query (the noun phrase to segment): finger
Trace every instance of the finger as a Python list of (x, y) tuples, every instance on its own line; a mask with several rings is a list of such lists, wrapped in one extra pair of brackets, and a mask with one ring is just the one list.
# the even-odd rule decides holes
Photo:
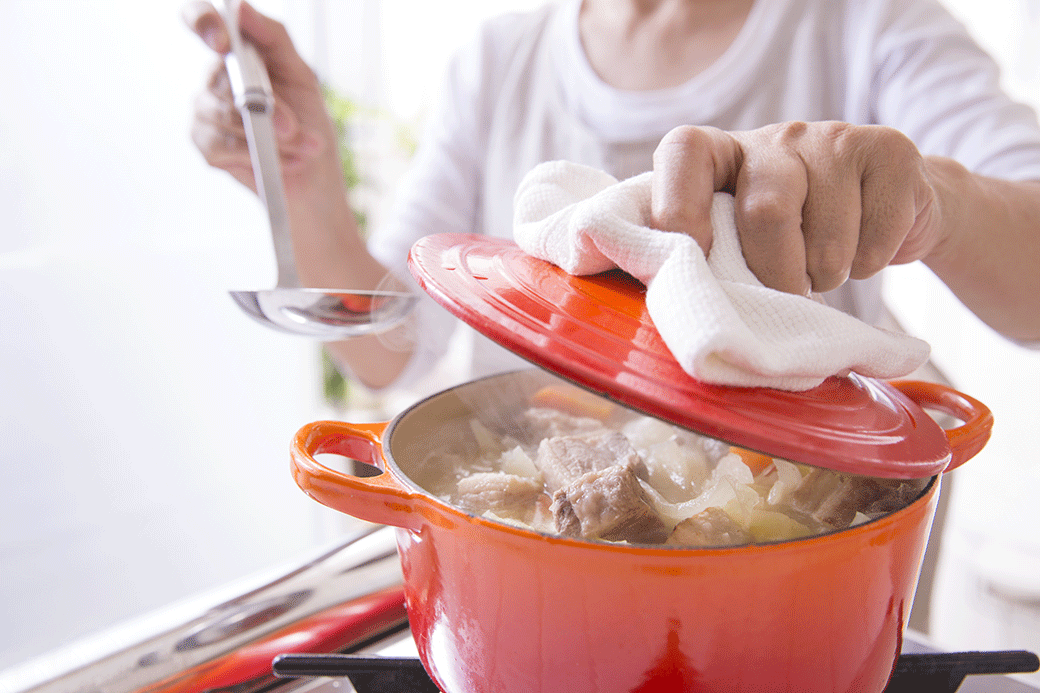
[(225, 25), (218, 11), (209, 2), (200, 1), (187, 3), (182, 9), (182, 18), (186, 25), (195, 33), (213, 50), (220, 54), (226, 54), (230, 49), (230, 44)]
[(209, 165), (226, 171), (241, 183), (255, 192), (255, 179), (250, 158), (245, 140), (230, 133), (226, 133), (204, 122), (197, 121), (193, 124), (191, 133), (192, 139)]
[(225, 73), (219, 64), (211, 76), (208, 88), (197, 93), (194, 104), (194, 117), (192, 125), (192, 138), (209, 164), (224, 168), (228, 165), (235, 163), (234, 159), (248, 159), (248, 150), (244, 125), (240, 114), (233, 104)]
[(244, 126), (240, 112), (235, 105), (228, 75), (222, 60), (216, 63), (212, 69), (205, 89), (196, 95), (194, 106), (195, 119), (212, 125), (222, 132), (226, 131), (234, 133), (237, 137), (244, 137)]
[(196, 120), (210, 123), (220, 131), (233, 134), (240, 138), (244, 136), (244, 125), (240, 113), (235, 107), (232, 101), (222, 94), (211, 90), (203, 90), (196, 97), (194, 107)]
[(712, 239), (711, 215), (712, 199), (715, 192), (730, 187), (740, 165), (741, 153), (736, 141), (726, 133), (718, 129), (687, 126), (674, 129), (663, 138), (653, 155), (654, 170), (651, 194), (651, 225), (661, 230), (691, 235), (706, 253), (710, 251)]
[(242, 1), (239, 10), (239, 29), (263, 54), (272, 74), (272, 80), (282, 79), (289, 83), (301, 81), (312, 74), (309, 67), (296, 50), (287, 30), (283, 24), (260, 13), (247, 2)]
[(214, 101), (219, 102), (226, 110), (234, 110), (234, 96), (231, 85), (230, 79), (223, 60), (219, 60), (212, 68), (206, 84), (206, 91), (213, 97)]
[[(209, 89), (200, 93), (196, 98), (195, 107), (196, 118), (212, 123), (219, 130), (244, 140), (245, 136), (245, 128), (241, 112), (234, 104), (225, 78)], [(272, 121), (274, 125), (279, 148), (283, 155), (308, 154), (310, 141), (302, 130), (299, 119), (281, 100), (276, 99)]]
[[(240, 110), (236, 107), (229, 79), (223, 62), (219, 62), (214, 68), (207, 84), (207, 90), (197, 97), (195, 110), (197, 115), (213, 122), (223, 129), (235, 131), (239, 135), (245, 131)], [(299, 120), (293, 111), (276, 97), (272, 120), (280, 144), (287, 146), (294, 142), (301, 129)]]
[(857, 279), (864, 279), (877, 273), (891, 262), (914, 222), (915, 215), (912, 197), (905, 188), (894, 188), (890, 181), (875, 176), (863, 181), (863, 222), (859, 246), (851, 268), (850, 277)]
[[(196, 97), (192, 138), (208, 163), (216, 167), (231, 171), (241, 180), (248, 182), (249, 187), (253, 187), (248, 141), (241, 115), (229, 100), (206, 89)], [(303, 135), (295, 118), (287, 109), (285, 116), (293, 129), (285, 133), (279, 132), (278, 146), (284, 173), (289, 174), (296, 170), (299, 165), (312, 159), (320, 150), (320, 143), (317, 139)], [(276, 101), (276, 126), (279, 106)]]
[(825, 292), (837, 288), (848, 279), (859, 245), (861, 226), (861, 168), (859, 159), (846, 140), (847, 126), (841, 125), (838, 129), (821, 132), (818, 140), (800, 153), (807, 175), (807, 192), (802, 211), (802, 227), (805, 249), (805, 270), (810, 278), (812, 291)]
[(735, 195), (735, 220), (744, 256), (749, 268), (766, 287), (806, 296), (812, 287), (811, 279), (806, 271), (805, 242), (802, 230), (802, 210), (807, 195), (808, 181), (805, 167), (800, 158), (787, 147), (760, 148), (754, 156), (747, 154), (737, 180)]
[[(214, 133), (198, 139), (197, 146), (229, 147), (232, 142), (245, 148), (247, 140), (241, 113), (235, 105), (226, 73), (221, 62), (216, 65), (210, 78), (207, 88), (196, 96), (194, 109), (196, 121), (201, 129), (212, 128)], [(295, 161), (309, 159), (320, 150), (320, 142), (304, 133), (298, 117), (280, 100), (276, 98), (273, 120), (283, 164), (290, 168)], [(215, 159), (222, 169), (224, 158)]]
[(866, 161), (862, 183), (863, 213), (860, 240), (850, 274), (853, 278), (862, 279), (873, 275), (892, 263), (903, 250), (910, 254), (909, 260), (918, 259), (914, 254), (915, 230), (930, 219), (931, 204), (934, 194), (925, 177), (922, 159), (915, 146), (901, 134), (887, 130), (878, 133), (878, 139)]
[(226, 129), (216, 122), (197, 117), (192, 125), (191, 133), (193, 141), (209, 164), (219, 168), (248, 165), (251, 167), (247, 142), (244, 133)]
[(939, 227), (936, 193), (928, 182), (922, 181), (914, 197), (913, 209), (917, 211), (914, 223), (896, 252), (888, 264), (902, 264), (912, 262), (926, 257), (935, 246), (941, 231)]

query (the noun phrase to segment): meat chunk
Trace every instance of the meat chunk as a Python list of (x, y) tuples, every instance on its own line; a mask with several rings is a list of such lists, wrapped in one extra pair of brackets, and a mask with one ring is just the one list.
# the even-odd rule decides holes
[(543, 474), (546, 490), (551, 494), (567, 486), (585, 474), (615, 466), (631, 466), (644, 478), (648, 477), (645, 465), (627, 438), (621, 433), (601, 428), (588, 433), (548, 438), (541, 441), (536, 455), (535, 464)]
[(662, 543), (668, 536), (669, 528), (657, 514), (650, 499), (641, 485), (633, 465), (616, 465), (604, 469), (588, 472), (554, 494), (552, 508), (557, 532), (565, 536), (649, 544)]
[(699, 547), (705, 547), (748, 544), (751, 540), (750, 534), (721, 508), (712, 506), (679, 523), (668, 537), (666, 544)]
[(928, 483), (928, 479), (912, 479), (908, 480), (896, 479), (876, 479), (880, 488), (880, 495), (866, 507), (860, 509), (865, 515), (871, 516), (890, 513), (905, 507), (914, 501)]
[(457, 485), (456, 503), (470, 512), (479, 514), (489, 510), (497, 514), (512, 514), (522, 513), (534, 506), (543, 490), (542, 484), (538, 480), (522, 476), (498, 472), (479, 472), (460, 479)]
[(821, 469), (813, 469), (803, 480), (801, 484), (791, 497), (791, 505), (794, 510), (803, 514), (827, 528), (840, 529), (848, 526), (855, 517), (857, 511), (876, 502), (882, 496), (882, 489), (878, 479), (867, 477), (838, 474)]

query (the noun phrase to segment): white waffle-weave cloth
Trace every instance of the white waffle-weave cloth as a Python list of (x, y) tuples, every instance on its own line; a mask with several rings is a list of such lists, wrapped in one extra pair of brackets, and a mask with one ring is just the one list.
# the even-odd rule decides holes
[(926, 341), (878, 328), (809, 297), (790, 294), (764, 287), (746, 265), (735, 226), (733, 196), (716, 192), (712, 202), (713, 245), (707, 258), (693, 237), (649, 228), (652, 172), (621, 181), (598, 169), (564, 161), (552, 161), (535, 166), (522, 180), (514, 201), (514, 238), (526, 253), (555, 264), (571, 275), (591, 275), (618, 267), (647, 285), (646, 308), (657, 330), (683, 369), (697, 380), (715, 384), (800, 391), (813, 388), (828, 377), (853, 371), (865, 376), (885, 379), (906, 376), (927, 360), (930, 349)]

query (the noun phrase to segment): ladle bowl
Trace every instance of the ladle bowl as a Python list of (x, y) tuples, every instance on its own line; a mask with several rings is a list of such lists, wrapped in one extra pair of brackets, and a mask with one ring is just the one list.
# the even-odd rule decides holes
[(225, 60), (236, 107), (242, 116), (255, 177), (257, 192), (268, 214), (278, 273), (276, 288), (256, 291), (230, 291), (232, 298), (247, 314), (267, 327), (295, 335), (331, 341), (383, 332), (401, 323), (415, 307), (418, 296), (407, 291), (302, 288), (296, 269), (280, 163), (273, 123), (274, 97), (266, 67), (256, 49), (242, 37), (237, 24), (238, 2), (228, 0), (223, 13), (229, 36), (231, 49)]
[(382, 291), (358, 292), (334, 292), (322, 289), (294, 288), (276, 288), (256, 291), (231, 291), (230, 295), (245, 313), (267, 327), (296, 335), (325, 340), (335, 340), (345, 337), (379, 333), (398, 325), (408, 316), (417, 300), (417, 295), (406, 292)]

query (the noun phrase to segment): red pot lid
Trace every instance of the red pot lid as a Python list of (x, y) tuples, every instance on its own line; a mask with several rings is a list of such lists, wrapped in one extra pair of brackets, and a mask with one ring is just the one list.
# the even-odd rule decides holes
[(445, 308), (489, 338), (544, 369), (620, 403), (700, 433), (773, 456), (844, 472), (882, 477), (919, 478), (941, 473), (952, 457), (947, 435), (919, 405), (885, 382), (861, 376), (831, 377), (812, 390), (798, 392), (713, 385), (696, 380), (682, 369), (657, 332), (644, 306), (645, 286), (621, 270), (583, 277), (571, 276), (554, 265), (526, 254), (511, 240), (464, 234), (437, 234), (422, 239), (412, 248), (409, 261), (412, 273), (424, 290)]

